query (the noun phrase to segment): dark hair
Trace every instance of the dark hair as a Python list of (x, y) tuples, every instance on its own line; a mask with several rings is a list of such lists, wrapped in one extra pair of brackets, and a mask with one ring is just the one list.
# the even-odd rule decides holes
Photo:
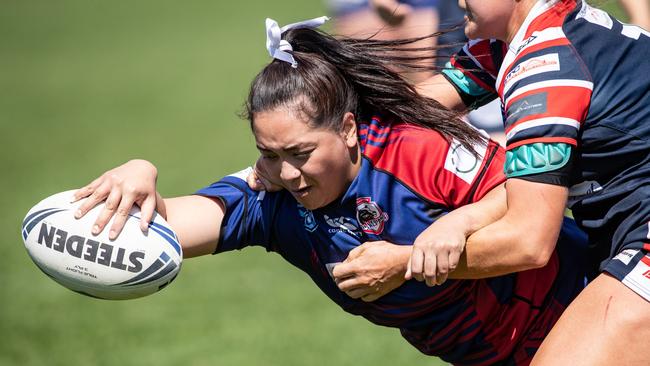
[[(434, 69), (422, 64), (423, 59), (436, 57), (422, 57), (422, 48), (403, 48), (429, 36), (395, 41), (364, 40), (345, 38), (338, 39), (319, 31), (311, 29), (292, 29), (282, 35), (292, 46), (294, 57), (298, 64), (296, 69), (284, 61), (274, 60), (257, 75), (252, 83), (246, 105), (245, 115), (252, 125), (256, 113), (272, 110), (280, 106), (295, 107), (309, 118), (315, 126), (328, 127), (337, 130), (345, 112), (353, 112), (358, 121), (378, 114), (388, 120), (394, 120), (420, 125), (438, 131), (447, 139), (454, 138), (470, 149), (473, 144), (485, 140), (480, 133), (461, 119), (459, 113), (449, 110), (436, 101), (418, 94), (413, 86), (388, 66), (395, 66), (409, 70)], [(408, 51), (421, 52), (416, 55), (409, 55)]]

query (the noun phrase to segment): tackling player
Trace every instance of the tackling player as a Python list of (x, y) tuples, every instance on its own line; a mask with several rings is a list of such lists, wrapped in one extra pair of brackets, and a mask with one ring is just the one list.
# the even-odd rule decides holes
[(455, 267), (454, 277), (469, 278), (503, 274), (544, 265), (556, 244), (556, 236), (561, 226), (565, 204), (570, 207), (577, 222), (588, 234), (593, 251), (589, 255), (600, 270), (593, 281), (571, 305), (544, 344), (536, 359), (537, 364), (649, 364), (650, 320), (650, 129), (650, 33), (639, 27), (622, 23), (604, 12), (578, 0), (460, 0), (461, 6), (467, 10), (465, 33), (472, 39), (452, 61), (452, 68), (434, 78), (420, 91), (454, 109), (472, 108), (497, 97), (501, 100), (507, 138), (505, 166), (508, 208), (504, 217), (468, 238), (464, 256), (457, 262), (464, 245), (465, 232), (455, 226), (453, 213), (422, 234), (415, 243), (410, 265), (410, 274), (429, 283), (441, 283)]
[[(284, 31), (271, 22), (267, 27), (269, 50), (276, 58), (258, 74), (251, 87), (247, 105), (248, 118), (261, 156), (260, 166), (268, 179), (286, 189), (278, 192), (251, 191), (246, 182), (247, 171), (228, 176), (190, 196), (163, 199), (156, 192), (157, 170), (148, 162), (134, 160), (108, 172), (77, 192), (76, 198), (89, 197), (80, 207), (79, 217), (100, 201), (107, 202), (96, 224), (100, 232), (115, 213), (112, 236), (120, 232), (126, 214), (134, 203), (141, 206), (144, 226), (156, 207), (176, 231), (187, 257), (224, 252), (255, 244), (277, 253), (310, 276), (314, 283), (345, 311), (362, 316), (376, 324), (399, 328), (403, 336), (421, 351), (459, 365), (527, 365), (538, 346), (565, 307), (584, 286), (583, 235), (569, 219), (562, 228), (560, 243), (545, 266), (531, 271), (478, 280), (451, 280), (434, 289), (416, 281), (404, 281), (405, 264), (411, 252), (410, 245), (421, 231), (448, 212), (473, 202), (482, 214), (473, 217), (466, 230), (475, 230), (497, 219), (506, 209), (502, 168), (505, 154), (495, 142), (488, 142), (452, 114), (418, 94), (402, 79), (374, 59), (371, 47), (354, 41), (342, 42), (300, 25)], [(334, 280), (331, 269), (364, 248), (361, 243), (380, 240), (394, 242), (372, 246), (373, 254), (380, 248), (382, 260), (393, 259), (399, 269), (389, 294), (371, 303), (347, 295), (337, 287), (346, 280)]]

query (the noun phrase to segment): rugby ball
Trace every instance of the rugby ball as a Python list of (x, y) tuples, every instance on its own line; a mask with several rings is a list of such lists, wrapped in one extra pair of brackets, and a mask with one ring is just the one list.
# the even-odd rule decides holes
[(146, 234), (140, 228), (140, 209), (134, 206), (120, 235), (114, 240), (109, 240), (108, 233), (112, 220), (99, 235), (92, 235), (91, 229), (104, 206), (104, 202), (97, 206), (80, 219), (74, 219), (74, 213), (84, 200), (71, 203), (74, 190), (53, 195), (36, 204), (27, 214), (22, 225), (22, 236), (28, 253), (38, 268), (58, 283), (78, 293), (96, 298), (116, 300), (137, 298), (157, 292), (170, 283), (180, 271), (182, 260), (182, 249), (175, 233), (164, 219), (156, 213)]

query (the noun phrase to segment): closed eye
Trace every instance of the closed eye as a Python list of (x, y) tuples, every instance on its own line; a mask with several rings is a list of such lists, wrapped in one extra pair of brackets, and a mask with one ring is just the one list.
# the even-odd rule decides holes
[(299, 159), (305, 159), (309, 158), (313, 150), (308, 150), (306, 151), (302, 151), (296, 152), (292, 155), (295, 157)]
[(262, 157), (263, 159), (273, 161), (278, 159), (278, 156), (274, 154), (262, 154)]

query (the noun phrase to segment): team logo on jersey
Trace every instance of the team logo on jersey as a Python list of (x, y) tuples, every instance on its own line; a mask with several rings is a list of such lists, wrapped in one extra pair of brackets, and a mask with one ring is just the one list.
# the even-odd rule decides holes
[(376, 202), (372, 201), (370, 197), (360, 197), (356, 199), (357, 209), (357, 220), (361, 226), (362, 230), (367, 233), (377, 235), (381, 234), (383, 232), (385, 223), (389, 218), (388, 214), (383, 211)]
[(352, 218), (343, 216), (338, 217), (329, 217), (328, 215), (324, 215), (325, 222), (331, 227), (328, 231), (331, 233), (346, 232), (355, 236), (360, 236), (360, 231), (356, 224), (356, 220)]
[(505, 83), (514, 82), (522, 79), (528, 77), (542, 73), (560, 70), (560, 62), (558, 53), (554, 53), (531, 58), (521, 62), (514, 67), (505, 77)]
[(303, 218), (304, 222), (304, 226), (307, 231), (311, 232), (315, 231), (318, 226), (318, 224), (315, 219), (313, 213), (309, 210), (303, 207), (302, 205), (298, 204), (298, 209), (299, 215)]

